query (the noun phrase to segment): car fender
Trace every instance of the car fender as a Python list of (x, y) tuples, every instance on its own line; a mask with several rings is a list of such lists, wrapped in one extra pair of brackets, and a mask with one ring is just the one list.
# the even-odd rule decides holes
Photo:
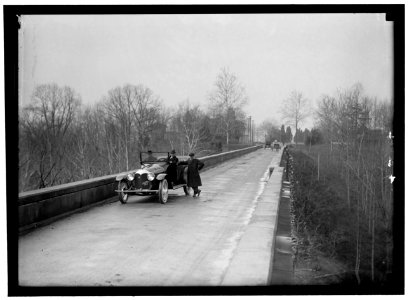
[(118, 181), (125, 180), (123, 179), (127, 180), (127, 176), (130, 174), (131, 174), (135, 175), (134, 174), (139, 172), (141, 170), (136, 170), (138, 171), (130, 171), (123, 173), (118, 174), (116, 175), (116, 179), (114, 180)]
[(118, 181), (120, 181), (124, 179), (124, 177), (125, 179), (128, 173), (124, 173), (126, 174), (121, 174), (117, 175), (115, 180)]
[(164, 173), (160, 173), (162, 174), (158, 174), (156, 177), (157, 180), (163, 180), (166, 176), (168, 174)]

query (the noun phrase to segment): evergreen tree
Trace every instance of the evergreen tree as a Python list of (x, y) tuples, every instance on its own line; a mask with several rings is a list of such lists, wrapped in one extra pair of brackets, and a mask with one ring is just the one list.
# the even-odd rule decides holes
[(281, 126), (280, 135), (280, 139), (282, 143), (286, 143), (286, 134), (284, 125)]
[(303, 143), (304, 141), (304, 131), (303, 133), (302, 129), (298, 129), (297, 128), (296, 133), (294, 137), (294, 141), (297, 143)]
[(286, 131), (286, 142), (289, 143), (292, 141), (293, 135), (291, 129), (291, 127), (289, 126), (287, 126)]

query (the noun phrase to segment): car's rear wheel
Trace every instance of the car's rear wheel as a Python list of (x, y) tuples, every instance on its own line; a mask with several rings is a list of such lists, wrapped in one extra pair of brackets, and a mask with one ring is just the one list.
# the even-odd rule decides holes
[(123, 204), (125, 204), (127, 202), (128, 198), (128, 194), (124, 192), (124, 191), (128, 189), (128, 184), (124, 181), (120, 181), (118, 185), (118, 190), (120, 190), (119, 195), (118, 193), (119, 201)]
[(159, 186), (159, 190), (158, 197), (159, 195), (158, 199), (161, 204), (165, 204), (167, 202), (168, 198), (168, 183), (166, 179), (164, 179), (160, 182)]

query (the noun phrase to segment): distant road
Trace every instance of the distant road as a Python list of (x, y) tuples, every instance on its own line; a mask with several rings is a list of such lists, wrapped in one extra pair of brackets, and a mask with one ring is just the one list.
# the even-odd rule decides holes
[(278, 158), (278, 153), (269, 149), (261, 149), (238, 158), (233, 159), (201, 173), (203, 185), (200, 197), (185, 196), (182, 189), (170, 192), (168, 202), (164, 205), (158, 203), (155, 197), (130, 196), (127, 205), (116, 202), (93, 208), (82, 213), (78, 213), (22, 236), (19, 240), (19, 285), (37, 286), (212, 286), (221, 284), (243, 233), (247, 226), (254, 208), (256, 199), (263, 187), (261, 181), (271, 161)]

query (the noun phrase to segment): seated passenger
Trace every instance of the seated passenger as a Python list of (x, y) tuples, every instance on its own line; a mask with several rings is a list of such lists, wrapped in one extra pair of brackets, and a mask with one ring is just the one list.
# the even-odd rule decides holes
[(145, 161), (157, 161), (157, 158), (152, 155), (152, 151), (150, 150), (148, 150), (148, 156)]

